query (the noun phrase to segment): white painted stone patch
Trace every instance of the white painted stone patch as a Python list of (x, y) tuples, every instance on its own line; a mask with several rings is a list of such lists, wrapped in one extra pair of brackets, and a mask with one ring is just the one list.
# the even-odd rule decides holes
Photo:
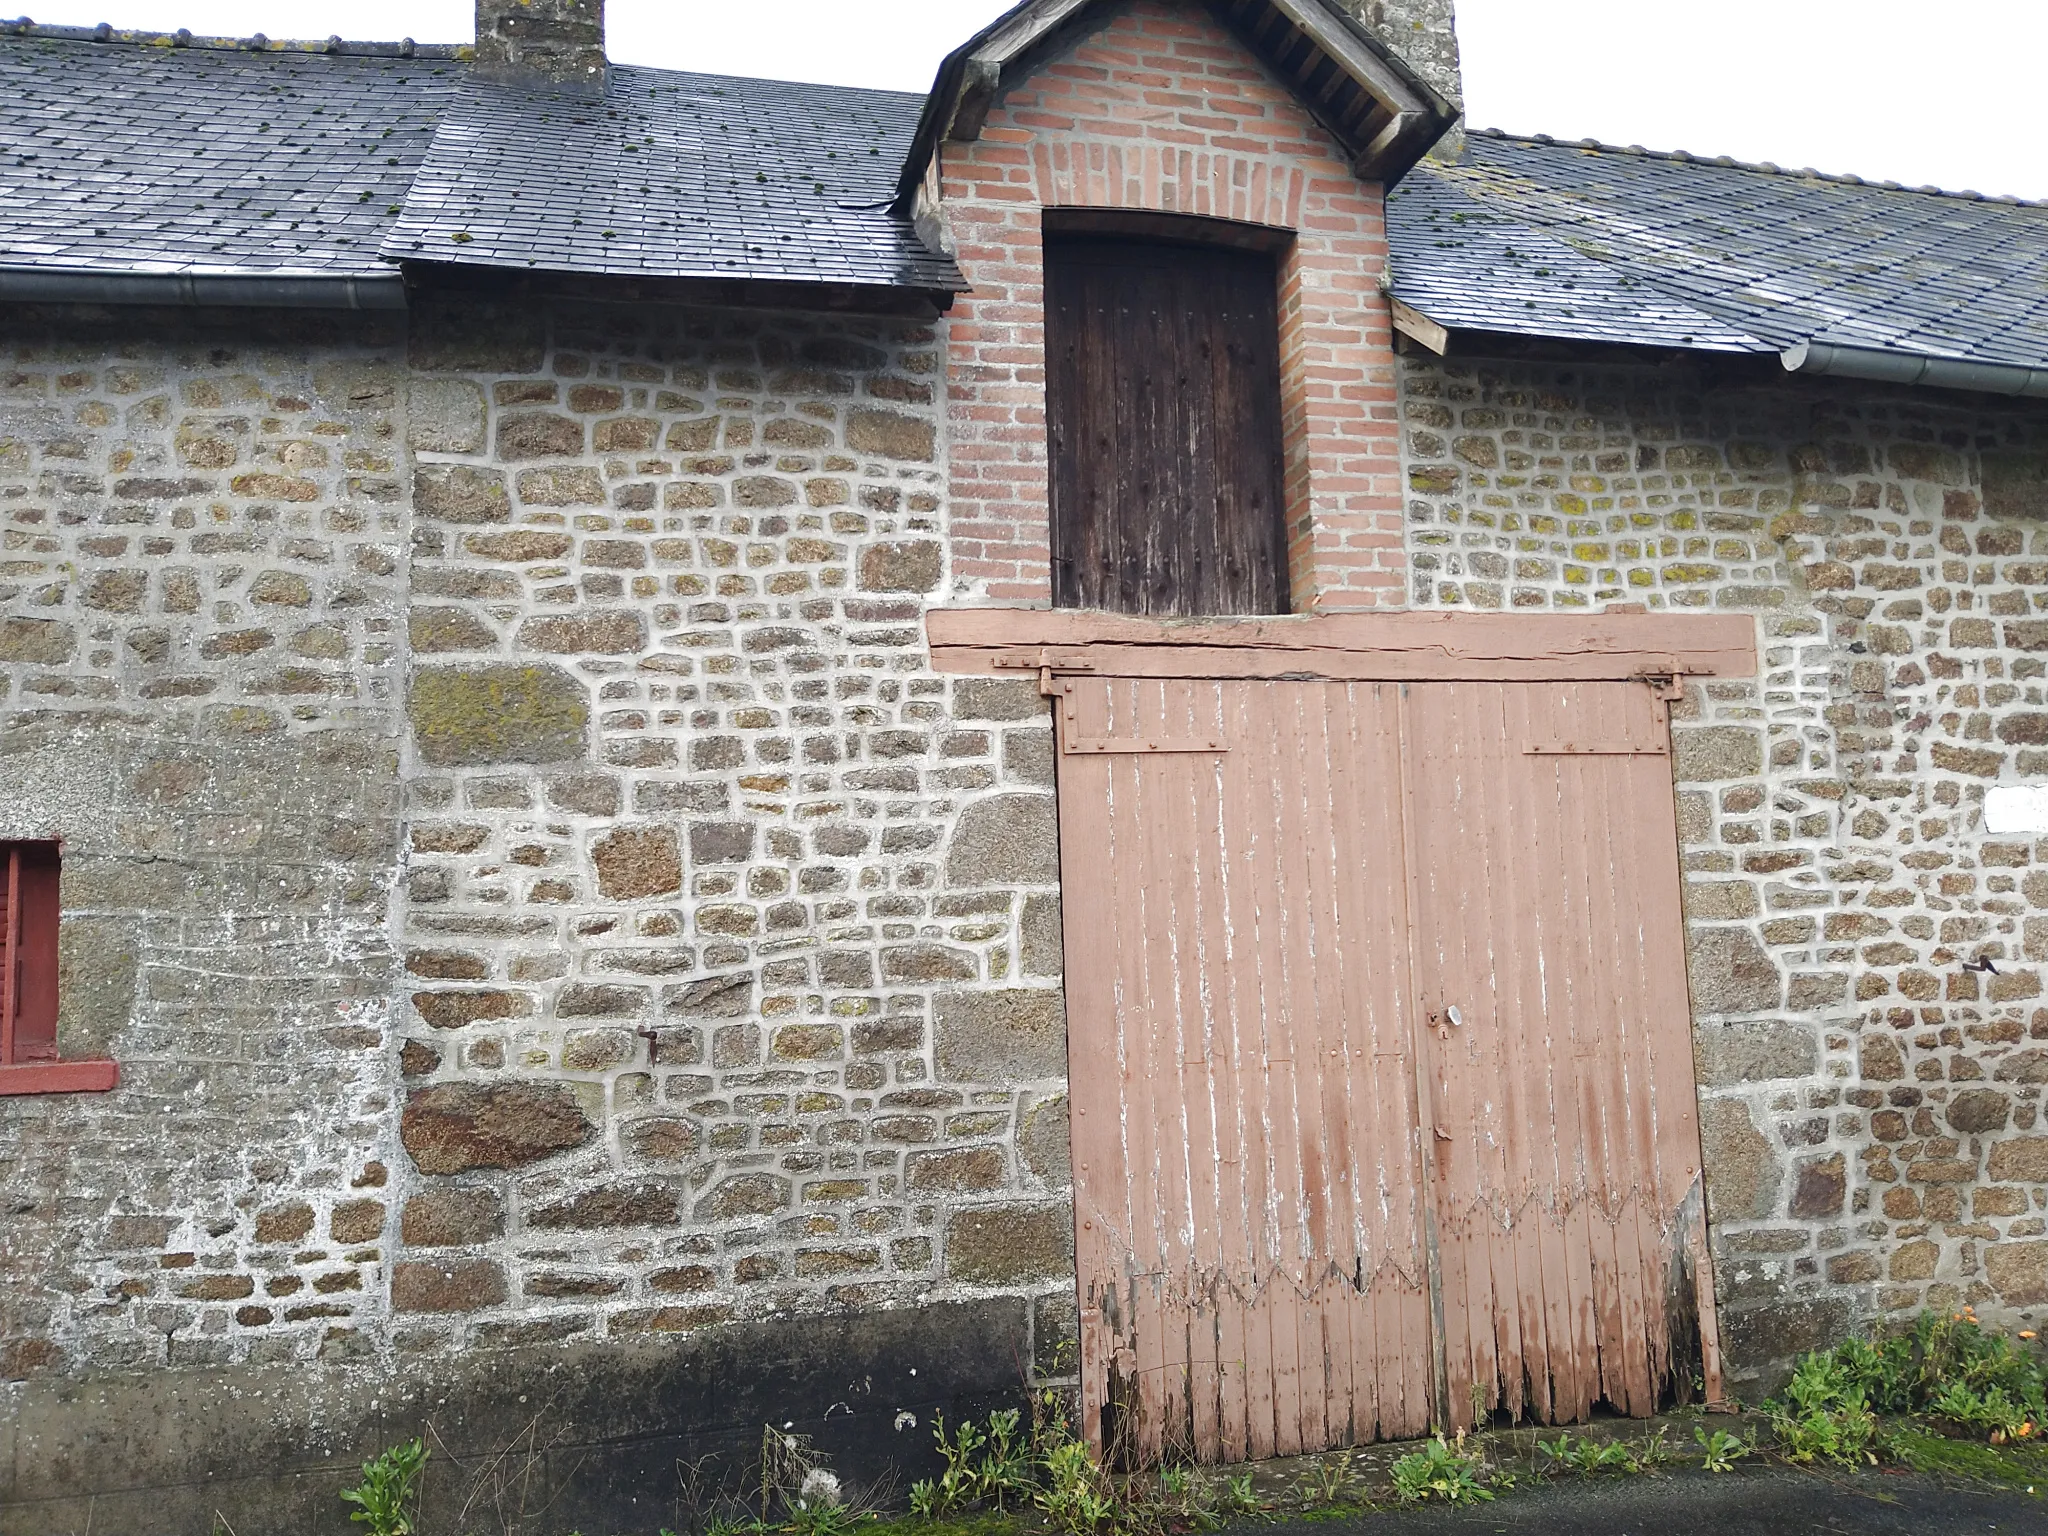
[(1994, 787), (1987, 791), (1984, 804), (1984, 826), (1987, 833), (1995, 835), (2048, 835), (2048, 784)]

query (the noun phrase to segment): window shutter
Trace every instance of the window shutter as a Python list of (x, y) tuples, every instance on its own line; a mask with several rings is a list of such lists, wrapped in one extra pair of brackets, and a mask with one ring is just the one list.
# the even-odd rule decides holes
[(0, 1065), (53, 1061), (57, 1058), (58, 934), (60, 904), (59, 857), (56, 843), (23, 841), (0, 844), (0, 857), (4, 857), (4, 878), (0, 878), (0, 928)]

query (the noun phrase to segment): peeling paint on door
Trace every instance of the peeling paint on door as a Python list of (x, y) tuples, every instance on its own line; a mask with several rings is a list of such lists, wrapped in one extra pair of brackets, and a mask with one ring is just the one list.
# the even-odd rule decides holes
[[(1644, 683), (1353, 682), (1245, 679), (1062, 677), (1060, 728), (1092, 749), (1059, 759), (1085, 1417), (1089, 1436), (1127, 1462), (1279, 1456), (1466, 1423), (1497, 1408), (1550, 1423), (1582, 1419), (1599, 1403), (1643, 1415), (1688, 1386), (1703, 1338), (1710, 1395), (1717, 1392), (1710, 1296), (1704, 1296), (1697, 1132), (1664, 704)], [(1172, 741), (1172, 754), (1115, 747)]]

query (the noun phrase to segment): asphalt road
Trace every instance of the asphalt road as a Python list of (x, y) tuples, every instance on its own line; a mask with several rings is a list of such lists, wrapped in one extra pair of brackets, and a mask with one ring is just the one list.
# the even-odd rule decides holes
[(2048, 1487), (2040, 1493), (1963, 1491), (1914, 1474), (1878, 1473), (1843, 1476), (1774, 1468), (1743, 1469), (1719, 1477), (1700, 1473), (1609, 1480), (1575, 1479), (1507, 1493), (1493, 1503), (1287, 1523), (1260, 1529), (1295, 1536), (1607, 1536), (1971, 1536), (2041, 1533), (2048, 1536)]

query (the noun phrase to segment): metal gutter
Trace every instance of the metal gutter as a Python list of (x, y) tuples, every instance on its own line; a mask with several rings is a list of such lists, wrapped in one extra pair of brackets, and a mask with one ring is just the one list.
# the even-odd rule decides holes
[(1787, 372), (1824, 375), (2008, 395), (2048, 398), (2048, 369), (1971, 362), (1965, 360), (1907, 354), (1888, 350), (1846, 347), (1804, 340), (1781, 352), (1781, 361)]
[(261, 307), (393, 311), (407, 308), (404, 279), (398, 274), (359, 276), (288, 274), (226, 274), (144, 273), (104, 270), (0, 267), (0, 301), (34, 303), (77, 303), (195, 307)]

